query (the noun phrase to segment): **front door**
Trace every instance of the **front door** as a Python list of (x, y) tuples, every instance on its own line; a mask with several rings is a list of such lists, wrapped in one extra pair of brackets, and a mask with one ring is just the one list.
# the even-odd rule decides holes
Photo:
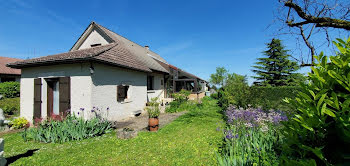
[(47, 112), (48, 116), (60, 115), (59, 114), (60, 112), (59, 109), (60, 102), (59, 97), (59, 80), (57, 79), (47, 79)]

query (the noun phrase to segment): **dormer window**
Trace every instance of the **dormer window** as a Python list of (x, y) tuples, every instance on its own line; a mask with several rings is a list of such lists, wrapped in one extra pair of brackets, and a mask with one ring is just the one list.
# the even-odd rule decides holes
[(91, 47), (101, 46), (101, 43), (96, 43), (98, 44), (92, 44)]

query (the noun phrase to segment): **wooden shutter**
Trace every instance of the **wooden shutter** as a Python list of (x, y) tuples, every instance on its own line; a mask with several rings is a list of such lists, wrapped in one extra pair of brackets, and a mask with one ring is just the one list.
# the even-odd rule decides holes
[(69, 110), (70, 108), (70, 94), (71, 90), (70, 85), (70, 77), (60, 77), (59, 80), (59, 109), (60, 115), (66, 115), (68, 109)]
[(41, 102), (42, 104), (41, 95), (41, 91), (42, 87), (41, 78), (37, 78), (35, 79), (34, 80), (34, 113), (33, 117), (34, 119), (37, 118), (41, 118)]
[(125, 94), (125, 87), (123, 85), (119, 85), (118, 87), (117, 85), (117, 101), (119, 102), (124, 101), (125, 97), (126, 97)]

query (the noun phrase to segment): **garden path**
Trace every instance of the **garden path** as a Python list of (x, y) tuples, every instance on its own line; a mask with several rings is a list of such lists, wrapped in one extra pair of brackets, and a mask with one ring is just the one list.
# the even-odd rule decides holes
[[(140, 116), (135, 117), (124, 120), (118, 121), (116, 125), (117, 129), (117, 130), (121, 130), (125, 128), (133, 129), (136, 131), (147, 130), (148, 124), (148, 115), (146, 112), (145, 114), (141, 114)], [(186, 113), (188, 111), (182, 111), (184, 112), (170, 113), (161, 113), (159, 117), (159, 128), (161, 128), (165, 126), (167, 124), (171, 122), (180, 116)]]

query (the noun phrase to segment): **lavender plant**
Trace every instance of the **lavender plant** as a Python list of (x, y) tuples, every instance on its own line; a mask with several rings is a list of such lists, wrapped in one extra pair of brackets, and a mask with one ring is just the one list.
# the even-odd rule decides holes
[(278, 158), (279, 148), (282, 142), (279, 131), (280, 122), (288, 119), (283, 113), (277, 111), (271, 112), (265, 112), (259, 109), (249, 109), (245, 110), (237, 109), (234, 107), (230, 107), (225, 111), (227, 128), (222, 130), (224, 137), (224, 146), (221, 154), (217, 154), (217, 158), (219, 165), (278, 165)]

